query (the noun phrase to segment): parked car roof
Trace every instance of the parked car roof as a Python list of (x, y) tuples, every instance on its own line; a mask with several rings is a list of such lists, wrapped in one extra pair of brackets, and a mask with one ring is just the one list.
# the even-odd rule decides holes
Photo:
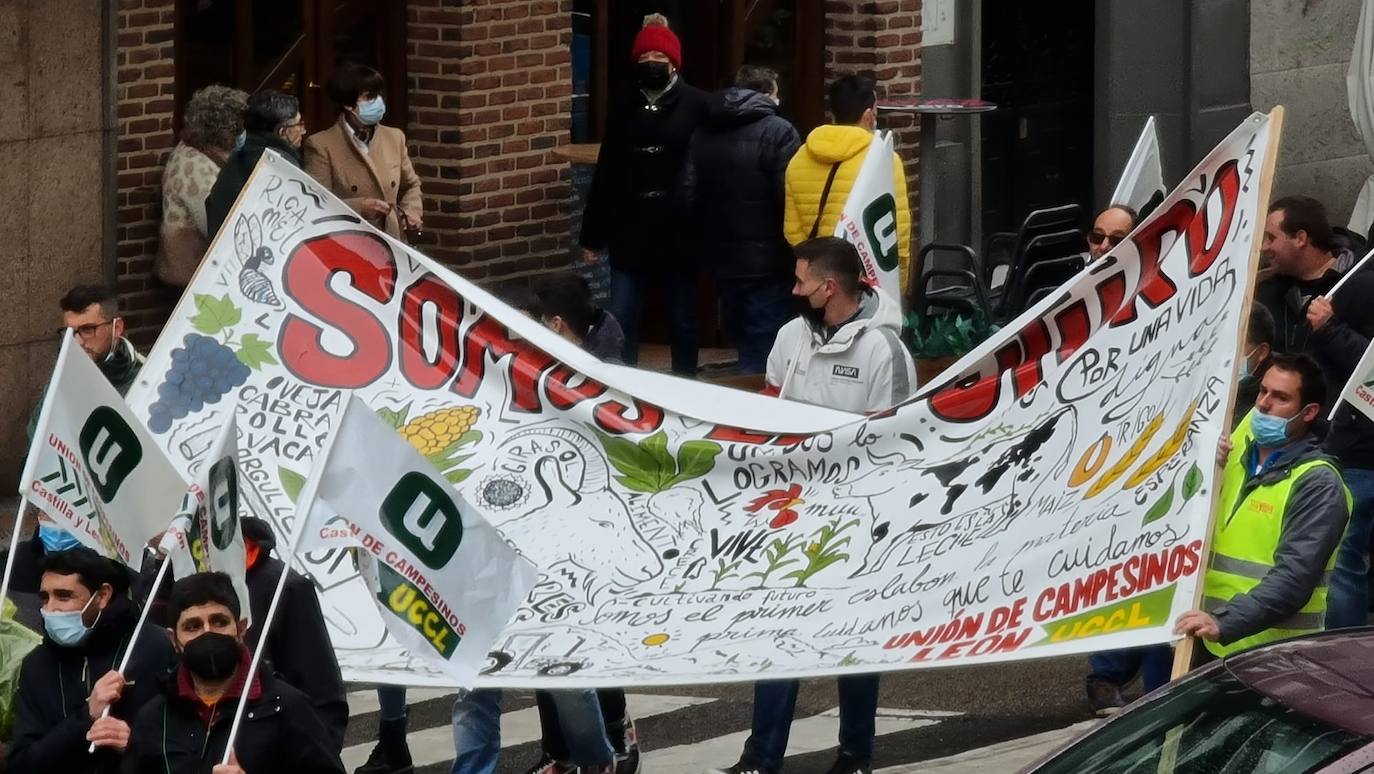
[(1296, 711), (1337, 728), (1361, 735), (1374, 735), (1374, 627), (1359, 627), (1304, 637), (1235, 655), (1224, 662), (1225, 668), (1247, 687)]

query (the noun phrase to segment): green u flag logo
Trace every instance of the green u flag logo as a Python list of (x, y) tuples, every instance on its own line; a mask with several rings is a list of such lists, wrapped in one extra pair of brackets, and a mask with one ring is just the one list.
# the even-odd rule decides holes
[(459, 547), (463, 533), (461, 512), (445, 487), (426, 475), (411, 471), (400, 478), (383, 501), (380, 515), (385, 528), (430, 569), (438, 570), (445, 566)]
[(124, 481), (141, 462), (143, 454), (142, 447), (135, 433), (118, 412), (108, 406), (102, 406), (91, 412), (81, 430), (78, 439), (83, 459), (100, 499), (106, 503), (112, 502)]
[(896, 205), (893, 195), (885, 193), (876, 198), (865, 207), (862, 214), (864, 231), (869, 243), (873, 249), (880, 267), (885, 271), (893, 271), (898, 267), (899, 257), (896, 218)]

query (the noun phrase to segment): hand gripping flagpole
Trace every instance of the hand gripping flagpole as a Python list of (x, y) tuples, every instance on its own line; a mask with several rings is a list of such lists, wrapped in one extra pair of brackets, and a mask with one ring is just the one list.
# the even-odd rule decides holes
[(266, 646), (269, 633), (286, 581), (291, 570), (290, 563), (296, 552), (315, 502), (321, 475), (330, 458), (337, 433), (332, 433), (329, 438), (301, 497), (288, 550), (283, 556), (283, 567), (276, 586), (259, 635), (258, 645), (253, 654), (226, 743), (222, 765), (229, 765), (233, 752), (233, 746), (242, 722), (249, 695), (249, 689), (257, 673), (263, 650)]
[[(144, 605), (117, 670), (120, 675), (124, 674), (127, 669), (138, 638), (146, 622), (152, 606), (153, 597), (161, 587), (171, 563), (170, 558), (165, 556), (160, 561), (160, 566), (152, 586), (150, 595)], [(111, 706), (107, 705), (104, 709), (101, 716), (102, 719), (109, 716), (111, 712)], [(88, 753), (94, 753), (96, 745), (93, 741), (88, 749)]]

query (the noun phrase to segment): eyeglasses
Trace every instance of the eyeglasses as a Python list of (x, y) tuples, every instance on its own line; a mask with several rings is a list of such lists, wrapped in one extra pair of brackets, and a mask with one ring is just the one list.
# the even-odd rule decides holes
[(280, 125), (279, 129), (291, 129), (304, 126), (304, 121), (302, 120), (297, 121)]
[(1101, 244), (1105, 239), (1113, 248), (1125, 241), (1126, 235), (1109, 235), (1101, 231), (1093, 230), (1086, 237), (1088, 244), (1093, 245)]
[(60, 337), (67, 335), (73, 335), (82, 340), (87, 340), (96, 335), (99, 330), (105, 326), (114, 324), (112, 320), (103, 322), (86, 324), (71, 328), (64, 327), (57, 329), (57, 335)]

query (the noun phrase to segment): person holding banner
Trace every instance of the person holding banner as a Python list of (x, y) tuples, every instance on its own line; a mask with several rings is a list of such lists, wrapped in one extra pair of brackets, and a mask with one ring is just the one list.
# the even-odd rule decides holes
[(1229, 438), (1219, 445), (1218, 462), (1224, 465), (1208, 564), (1203, 580), (1202, 609), (1184, 612), (1176, 621), (1176, 634), (1200, 637), (1210, 657), (1219, 658), (1286, 638), (1323, 630), (1328, 600), (1327, 578), (1335, 565), (1335, 554), (1350, 515), (1351, 498), (1335, 461), (1324, 453), (1310, 431), (1325, 400), (1325, 385), (1319, 366), (1307, 355), (1280, 354), (1273, 357), (1263, 377), (1253, 410)]
[[(1282, 352), (1305, 352), (1315, 358), (1332, 390), (1346, 384), (1374, 334), (1374, 272), (1354, 267), (1346, 277), (1337, 272), (1331, 250), (1336, 245), (1323, 205), (1312, 198), (1296, 196), (1279, 199), (1271, 205), (1264, 233), (1264, 249), (1274, 268), (1275, 276), (1260, 285), (1255, 296), (1276, 318), (1278, 334), (1276, 348)], [(1324, 439), (1324, 449), (1339, 461), (1345, 483), (1355, 500), (1331, 582), (1330, 607), (1326, 625), (1333, 629), (1365, 624), (1369, 610), (1369, 545), (1374, 526), (1374, 422), (1348, 405), (1339, 405)]]
[[(909, 353), (900, 342), (901, 313), (893, 299), (866, 286), (861, 279), (864, 269), (856, 247), (837, 236), (809, 240), (796, 247), (794, 296), (803, 308), (802, 315), (785, 325), (771, 353), (766, 378), (768, 391), (781, 397), (857, 413), (881, 412), (909, 398), (916, 386), (915, 366)], [(797, 680), (755, 683), (753, 723), (740, 760), (728, 769), (712, 769), (710, 774), (776, 774), (781, 771), (799, 688)], [(848, 675), (837, 678), (840, 711), (839, 756), (827, 774), (871, 774), (879, 683), (878, 675)]]
[(661, 14), (650, 14), (633, 41), (631, 55), (637, 89), (612, 107), (583, 217), (579, 241), (585, 262), (594, 263), (605, 253), (611, 266), (609, 308), (622, 325), (626, 337), (623, 359), (630, 366), (638, 362), (640, 324), (645, 298), (653, 287), (661, 288), (667, 300), (672, 356), (672, 372), (681, 376), (696, 377), (698, 349), (695, 313), (697, 278), (694, 262), (681, 250), (681, 214), (674, 206), (674, 193), (691, 138), (709, 108), (708, 94), (686, 82), (679, 73), (683, 59), (680, 41)]
[[(857, 181), (876, 128), (876, 83), (872, 74), (847, 74), (833, 82), (829, 89), (829, 107), (834, 123), (820, 126), (810, 132), (801, 148), (788, 165), (785, 177), (784, 236), (794, 247), (809, 239), (834, 234), (849, 196)], [(894, 151), (892, 188), (896, 212), (896, 233), (901, 287), (906, 288), (910, 260), (911, 218), (906, 175), (900, 158)]]
[[(44, 642), (24, 659), (17, 690), (15, 731), (9, 759), (10, 770), (21, 772), (93, 772), (108, 769), (129, 744), (131, 719), (156, 693), (156, 682), (174, 663), (170, 645), (162, 632), (150, 627), (135, 633), (138, 611), (126, 596), (128, 584), (121, 568), (86, 548), (74, 548), (45, 557), (39, 595), (45, 632)], [(122, 676), (116, 669), (128, 648), (133, 648), (132, 657)], [(96, 743), (96, 754), (87, 753), (90, 743)]]
[[(223, 572), (194, 574), (176, 581), (167, 605), (174, 646), (182, 660), (163, 693), (150, 700), (136, 715), (122, 769), (127, 774), (162, 772), (166, 774), (275, 774), (343, 774), (339, 752), (305, 695), (267, 670), (262, 670), (245, 686), (251, 655), (244, 641), (244, 623), (232, 581)], [(233, 747), (230, 765), (216, 765), (224, 757), (235, 710), (239, 701), (247, 701), (247, 711)]]
[(1138, 221), (1136, 211), (1127, 205), (1113, 204), (1100, 212), (1095, 216), (1092, 228), (1086, 236), (1089, 263), (1100, 258), (1123, 241), (1135, 227)]

